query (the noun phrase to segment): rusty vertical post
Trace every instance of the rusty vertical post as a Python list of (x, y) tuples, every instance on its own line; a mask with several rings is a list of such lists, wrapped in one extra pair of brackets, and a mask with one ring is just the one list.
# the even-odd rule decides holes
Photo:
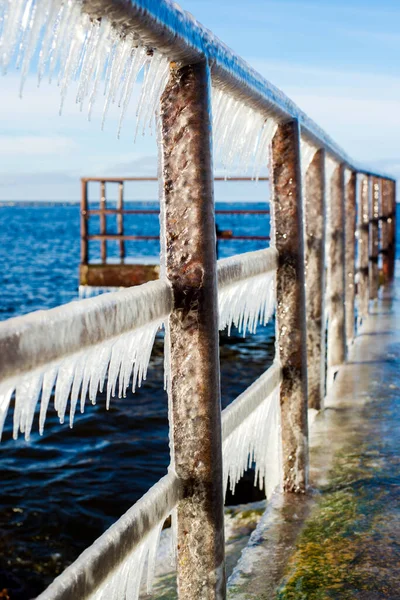
[(345, 314), (345, 264), (344, 257), (345, 235), (345, 177), (343, 165), (338, 165), (331, 178), (329, 221), (329, 249), (327, 281), (329, 309), (327, 347), (328, 385), (332, 383), (339, 366), (346, 360)]
[(357, 176), (355, 172), (352, 172), (349, 180), (347, 183), (345, 193), (345, 311), (346, 337), (347, 345), (351, 344), (355, 336), (355, 256), (356, 234), (356, 207), (357, 185)]
[(369, 260), (370, 264), (369, 273), (370, 300), (376, 300), (378, 296), (379, 280), (379, 270), (378, 266), (379, 252), (379, 212), (380, 190), (379, 180), (376, 178), (372, 178), (372, 193), (370, 199), (370, 251)]
[(300, 153), (300, 130), (297, 120), (279, 126), (272, 141), (271, 162), (271, 205), (275, 226), (275, 243), (278, 254), (277, 282), (276, 287), (277, 301), (276, 320), (277, 350), (282, 368), (282, 379), (280, 396), (282, 432), (284, 490), (290, 492), (304, 492), (307, 485), (308, 461), (307, 383), (306, 315), (305, 294), (304, 225), (303, 220)]
[(117, 210), (119, 211), (117, 214), (117, 233), (121, 238), (119, 241), (119, 251), (121, 262), (125, 257), (125, 243), (122, 237), (124, 234), (123, 215), (123, 208), (124, 204), (123, 199), (124, 187), (124, 183), (121, 181), (118, 185), (118, 191)]
[[(99, 218), (100, 224), (100, 234), (105, 236), (106, 232), (106, 213), (104, 212), (106, 208), (106, 201), (105, 182), (101, 180), (100, 187), (100, 214)], [(107, 241), (103, 238), (100, 243), (101, 243), (101, 261), (104, 265), (107, 260)]]
[(389, 179), (382, 179), (381, 196), (381, 208), (380, 212), (381, 236), (380, 253), (382, 257), (382, 269), (383, 279), (385, 283), (390, 279), (389, 248), (389, 229), (390, 225), (389, 221), (390, 217), (390, 194), (391, 188)]
[(325, 365), (325, 334), (324, 311), (325, 281), (325, 234), (326, 230), (325, 205), (325, 150), (317, 150), (305, 176), (305, 187), (304, 196), (306, 235), (305, 243), (307, 330), (307, 370), (308, 392), (308, 407), (319, 410), (322, 405), (325, 387), (324, 377)]
[(177, 574), (178, 596), (180, 600), (207, 599), (224, 599), (226, 595), (224, 555), (224, 531), (222, 471), (221, 420), (215, 225), (213, 186), (210, 71), (206, 62), (179, 68), (172, 62), (169, 81), (161, 98), (161, 133), (160, 144), (162, 176), (161, 222), (162, 226), (161, 240), (165, 274), (172, 286), (175, 305), (168, 322), (166, 349), (170, 371), (167, 375), (171, 422), (171, 444), (172, 464), (184, 487), (184, 498), (178, 505), (177, 540), (178, 547)]
[(87, 180), (81, 179), (81, 213), (80, 217), (81, 227), (81, 264), (85, 265), (88, 264), (88, 221), (87, 223), (88, 217), (87, 213), (88, 209), (88, 185)]
[(389, 218), (388, 222), (389, 226), (389, 272), (390, 279), (393, 279), (394, 275), (395, 264), (396, 242), (396, 182), (390, 180), (390, 195), (389, 214)]
[(360, 197), (358, 219), (358, 309), (358, 316), (359, 320), (365, 319), (368, 315), (369, 303), (369, 201), (371, 181), (369, 176), (363, 176), (362, 182), (359, 189)]

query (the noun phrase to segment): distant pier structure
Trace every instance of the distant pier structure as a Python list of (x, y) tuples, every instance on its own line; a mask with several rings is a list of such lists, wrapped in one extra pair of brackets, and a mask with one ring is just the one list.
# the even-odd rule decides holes
[[(158, 248), (153, 256), (143, 252), (134, 253), (127, 251), (127, 242), (133, 241), (145, 244), (152, 241), (158, 242), (160, 236), (141, 233), (127, 234), (126, 222), (142, 215), (159, 215), (159, 210), (152, 208), (132, 207), (132, 201), (126, 206), (125, 183), (158, 182), (158, 177), (137, 177), (90, 177), (81, 179), (81, 257), (79, 271), (79, 283), (82, 290), (93, 288), (114, 288), (135, 286), (158, 279), (160, 270)], [(252, 241), (258, 240), (268, 242), (270, 238), (266, 235), (241, 235), (232, 230), (220, 229), (217, 221), (217, 241), (230, 240)], [(244, 216), (250, 214), (263, 216), (269, 214), (269, 209), (226, 209), (216, 210), (217, 215), (235, 214)], [(223, 182), (250, 182), (255, 180), (249, 177), (215, 177), (213, 180)], [(97, 199), (89, 194), (89, 183), (100, 184), (100, 197)], [(112, 200), (107, 199), (107, 190), (108, 186), (117, 186), (117, 198)], [(101, 252), (90, 253), (91, 242), (98, 242)], [(109, 252), (108, 241), (115, 245), (113, 252)], [(259, 177), (258, 181), (263, 182), (268, 181), (268, 177)], [(98, 223), (98, 227), (90, 227), (95, 219)]]

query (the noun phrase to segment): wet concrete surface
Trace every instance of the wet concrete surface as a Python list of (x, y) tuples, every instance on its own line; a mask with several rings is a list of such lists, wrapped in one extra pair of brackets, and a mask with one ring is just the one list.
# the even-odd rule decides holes
[(400, 285), (397, 281), (397, 296), (391, 289), (383, 290), (381, 300), (372, 308), (370, 317), (362, 326), (350, 352), (347, 364), (342, 366), (323, 410), (317, 416), (311, 429), (311, 446), (310, 491), (305, 495), (275, 496), (261, 520), (230, 581), (229, 596), (238, 600), (259, 599), (295, 600), (356, 599), (371, 600), (400, 598), (400, 314)]

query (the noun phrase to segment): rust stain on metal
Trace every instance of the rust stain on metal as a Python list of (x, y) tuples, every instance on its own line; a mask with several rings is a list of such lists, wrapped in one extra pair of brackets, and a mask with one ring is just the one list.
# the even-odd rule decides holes
[(180, 599), (225, 599), (225, 587), (220, 396), (215, 224), (214, 213), (210, 110), (210, 83), (208, 66), (202, 63), (181, 68), (172, 67), (169, 80), (161, 100), (161, 145), (163, 185), (162, 220), (165, 237), (165, 272), (173, 288), (175, 307), (169, 319), (168, 347), (170, 367), (169, 396), (172, 418), (172, 440), (175, 469), (184, 486), (184, 499), (178, 504), (178, 594)]
[(87, 238), (88, 234), (88, 188), (87, 182), (82, 180), (81, 183), (81, 215), (80, 219), (81, 229), (81, 264), (86, 265), (88, 262), (88, 242)]
[(345, 313), (346, 335), (347, 344), (351, 343), (355, 336), (355, 258), (356, 236), (356, 199), (357, 177), (356, 172), (352, 172), (350, 179), (346, 187), (345, 195)]
[[(105, 212), (106, 208), (106, 188), (104, 180), (100, 184), (101, 197), (100, 198), (100, 214), (99, 218), (100, 224), (100, 235), (106, 235), (107, 223), (106, 219), (107, 219)], [(103, 264), (106, 264), (107, 260), (107, 242), (104, 238), (101, 242), (101, 259)]]
[(369, 196), (370, 178), (364, 175), (360, 188), (360, 192), (359, 215), (358, 220), (359, 226), (358, 249), (359, 274), (358, 283), (358, 313), (360, 318), (366, 318), (368, 314), (369, 300)]
[(306, 235), (305, 240), (306, 272), (307, 342), (308, 388), (308, 407), (320, 410), (324, 395), (325, 338), (324, 313), (325, 275), (325, 154), (324, 150), (319, 150), (315, 155), (308, 169), (305, 179), (305, 227)]
[(304, 251), (300, 160), (300, 134), (298, 122), (294, 121), (279, 126), (272, 142), (271, 169), (273, 214), (275, 221), (275, 241), (279, 256), (277, 274), (277, 348), (282, 368), (281, 400), (284, 489), (291, 492), (305, 492), (307, 484), (308, 455), (307, 392), (307, 368)]
[(374, 300), (378, 297), (379, 281), (379, 267), (378, 263), (379, 257), (379, 208), (381, 192), (379, 179), (373, 177), (372, 182), (372, 194), (370, 200), (370, 238), (369, 261), (370, 265), (369, 272), (369, 279), (370, 299)]
[(331, 382), (337, 368), (346, 360), (345, 313), (344, 305), (345, 295), (345, 258), (344, 254), (345, 238), (345, 214), (344, 210), (345, 196), (345, 189), (344, 166), (339, 164), (331, 178), (331, 198), (329, 230), (329, 244), (327, 281), (329, 310), (327, 347), (328, 361), (328, 376)]
[(128, 287), (141, 284), (158, 279), (160, 269), (159, 265), (123, 264), (80, 264), (79, 275), (80, 285), (86, 285), (96, 287)]
[(390, 190), (389, 219), (388, 217), (389, 230), (388, 234), (389, 238), (389, 245), (388, 249), (389, 255), (389, 276), (392, 280), (394, 276), (395, 262), (395, 246), (396, 242), (395, 238), (396, 228), (396, 184), (394, 181), (390, 181)]
[(389, 233), (390, 223), (388, 222), (390, 218), (390, 212), (391, 197), (390, 199), (391, 190), (390, 181), (384, 179), (382, 182), (382, 189), (380, 213), (381, 236), (380, 253), (382, 257), (382, 269), (384, 281), (387, 282), (390, 278), (389, 240)]

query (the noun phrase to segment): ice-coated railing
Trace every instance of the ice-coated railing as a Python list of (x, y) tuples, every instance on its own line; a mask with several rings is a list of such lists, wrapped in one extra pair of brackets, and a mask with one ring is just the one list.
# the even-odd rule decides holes
[[(42, 434), (51, 397), (54, 393), (54, 405), (62, 424), (69, 404), (69, 421), (72, 428), (77, 404), (80, 398), (80, 411), (84, 411), (87, 395), (92, 403), (96, 402), (97, 394), (106, 384), (108, 409), (112, 397), (125, 395), (129, 385), (135, 390), (145, 378), (156, 333), (168, 319), (174, 306), (172, 289), (167, 281), (161, 280), (91, 298), (74, 302), (46, 311), (38, 311), (0, 323), (0, 352), (3, 358), (0, 364), (0, 440), (13, 392), (16, 398), (14, 413), (14, 438), (24, 432), (26, 440), (30, 438), (36, 407), (40, 399), (39, 429)], [(245, 335), (246, 331), (255, 332), (258, 323), (267, 324), (273, 313), (275, 300), (274, 285), (274, 274), (277, 266), (275, 249), (247, 253), (218, 261), (218, 286), (219, 328), (229, 330), (233, 324)]]
[[(170, 427), (171, 463), (169, 473), (44, 592), (41, 599), (137, 600), (146, 563), (150, 587), (157, 542), (165, 517), (173, 511), (179, 599), (207, 598), (217, 600), (226, 598), (223, 520), (224, 493), (229, 481), (233, 488), (251, 461), (255, 461), (256, 479), (270, 495), (277, 484), (286, 492), (304, 492), (307, 487), (308, 459), (307, 408), (322, 409), (327, 383), (332, 382), (355, 334), (355, 302), (360, 320), (367, 316), (369, 301), (377, 298), (380, 268), (387, 281), (394, 275), (395, 180), (357, 165), (295, 104), (173, 2), (146, 0), (1, 0), (1, 62), (4, 73), (14, 61), (21, 66), (22, 80), (36, 67), (39, 80), (58, 74), (62, 103), (74, 81), (78, 105), (88, 102), (90, 116), (101, 86), (105, 94), (103, 121), (112, 102), (120, 102), (122, 124), (136, 83), (143, 77), (136, 112), (138, 130), (148, 128), (157, 112), (161, 219), (161, 281), (68, 305), (63, 308), (14, 319), (0, 326), (0, 429), (4, 423), (15, 388), (14, 437), (20, 431), (29, 437), (39, 397), (41, 401), (39, 424), (42, 429), (52, 394), (62, 422), (69, 402), (71, 426), (78, 400), (83, 411), (87, 394), (92, 403), (107, 381), (108, 400), (144, 379), (154, 337), (162, 322), (165, 327), (165, 348)], [(212, 146), (228, 169), (238, 165), (252, 167), (256, 178), (261, 165), (270, 163), (271, 244), (274, 248), (216, 262)], [(276, 359), (273, 365), (220, 415), (218, 329), (237, 325), (244, 334), (269, 319), (276, 304)], [(355, 243), (359, 257), (356, 289)]]

